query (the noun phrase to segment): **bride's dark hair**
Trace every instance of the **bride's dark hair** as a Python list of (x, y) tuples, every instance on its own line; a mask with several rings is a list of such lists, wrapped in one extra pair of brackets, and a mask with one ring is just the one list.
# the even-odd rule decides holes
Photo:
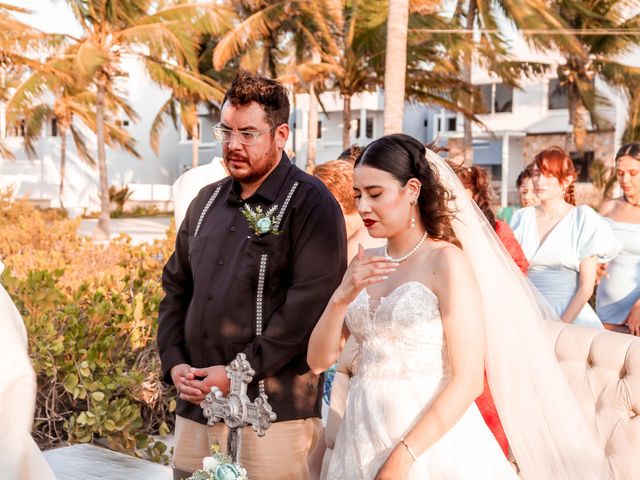
[(403, 134), (393, 134), (381, 138), (373, 142), (366, 147), (356, 160), (355, 167), (366, 165), (389, 173), (404, 187), (411, 178), (417, 178), (422, 185), (418, 199), (418, 206), (421, 219), (429, 237), (434, 240), (446, 241), (460, 247), (462, 247), (454, 232), (451, 222), (454, 213), (448, 206), (454, 196), (440, 183), (436, 170), (427, 160), (425, 156), (425, 146), (413, 137)]

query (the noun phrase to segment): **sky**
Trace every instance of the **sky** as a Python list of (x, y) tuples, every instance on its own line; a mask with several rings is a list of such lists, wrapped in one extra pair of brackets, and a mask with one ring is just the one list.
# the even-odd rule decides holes
[(18, 17), (23, 21), (39, 29), (49, 33), (63, 33), (73, 35), (80, 35), (81, 30), (72, 13), (68, 6), (64, 0), (3, 0), (3, 3), (17, 6), (34, 11), (32, 15), (19, 15)]

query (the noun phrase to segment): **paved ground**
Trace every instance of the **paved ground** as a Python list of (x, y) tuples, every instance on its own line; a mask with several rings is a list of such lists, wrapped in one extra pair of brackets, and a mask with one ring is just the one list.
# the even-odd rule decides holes
[[(170, 222), (173, 217), (165, 216), (159, 217), (147, 217), (131, 218), (111, 219), (110, 224), (112, 238), (117, 237), (122, 232), (126, 233), (132, 237), (132, 243), (137, 244), (153, 241), (164, 237), (169, 226)], [(81, 235), (91, 236), (97, 223), (97, 219), (82, 219), (78, 233)]]

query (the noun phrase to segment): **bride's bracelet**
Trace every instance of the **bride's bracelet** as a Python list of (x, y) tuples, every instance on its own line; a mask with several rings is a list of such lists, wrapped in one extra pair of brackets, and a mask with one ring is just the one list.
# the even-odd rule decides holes
[(404, 438), (401, 438), (400, 441), (406, 448), (409, 454), (414, 462), (417, 460), (417, 457), (412, 449), (406, 442)]

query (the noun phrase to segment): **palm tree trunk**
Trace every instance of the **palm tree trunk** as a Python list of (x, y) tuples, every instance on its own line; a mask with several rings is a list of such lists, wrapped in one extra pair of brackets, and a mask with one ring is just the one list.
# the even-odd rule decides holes
[(348, 148), (350, 145), (351, 110), (351, 94), (343, 93), (343, 136), (342, 140), (343, 146), (343, 150)]
[[(463, 160), (465, 165), (471, 165), (473, 162), (473, 143), (471, 119), (465, 115), (463, 118)], [(472, 70), (474, 47), (463, 54), (463, 80), (470, 86), (472, 79)], [(467, 30), (472, 31), (474, 26), (477, 6), (476, 0), (469, 0), (466, 25)], [(467, 111), (470, 111), (472, 107), (472, 97), (469, 93), (463, 92), (464, 106)], [(473, 34), (469, 36), (472, 47), (474, 43)]]
[(409, 10), (409, 0), (390, 0), (388, 13), (384, 87), (384, 135), (402, 132), (404, 107), (407, 45)]
[(109, 240), (110, 230), (109, 224), (110, 216), (109, 209), (110, 205), (106, 158), (105, 145), (104, 113), (105, 111), (105, 77), (99, 76), (97, 80), (96, 103), (96, 128), (98, 159), (101, 210), (97, 225), (93, 235), (95, 239), (105, 240)]
[(574, 142), (577, 152), (583, 152), (588, 128), (587, 122), (589, 114), (584, 102), (577, 92), (573, 94), (570, 94), (570, 121), (572, 125), (572, 132)]
[(309, 88), (309, 101), (308, 124), (307, 158), (306, 172), (310, 173), (314, 170), (316, 158), (317, 150), (318, 122), (318, 101), (313, 82)]
[(200, 140), (199, 123), (197, 119), (193, 127), (191, 132), (192, 146), (192, 168), (198, 167), (199, 163), (199, 148)]
[(60, 207), (64, 209), (63, 198), (66, 161), (67, 135), (66, 128), (61, 125), (59, 129), (60, 131), (61, 140), (60, 147), (60, 178), (59, 195), (59, 199)]

